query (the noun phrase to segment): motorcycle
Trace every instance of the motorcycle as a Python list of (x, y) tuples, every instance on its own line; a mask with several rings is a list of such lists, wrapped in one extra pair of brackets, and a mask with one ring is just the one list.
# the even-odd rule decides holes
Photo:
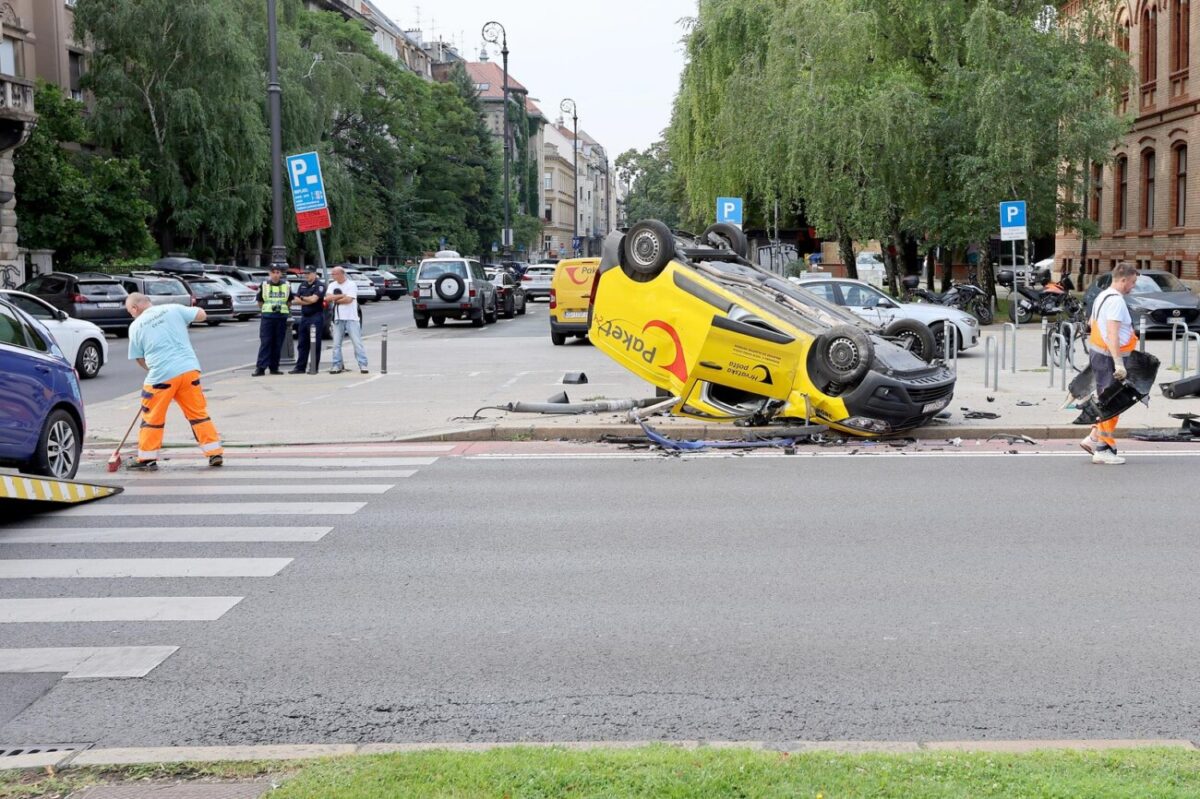
[(997, 284), (1010, 290), (1009, 315), (1010, 320), (1023, 324), (1031, 322), (1036, 314), (1043, 318), (1061, 321), (1066, 320), (1077, 324), (1084, 321), (1083, 304), (1071, 294), (1075, 285), (1068, 274), (1057, 282), (1052, 281), (1050, 269), (1042, 269), (1033, 275), (1029, 284), (1017, 286), (1013, 270), (1001, 270), (997, 275)]
[(954, 283), (946, 293), (938, 293), (920, 287), (920, 277), (915, 275), (909, 275), (902, 278), (906, 301), (921, 301), (962, 310), (972, 315), (983, 325), (990, 325), (993, 321), (992, 307), (986, 292), (976, 285), (969, 283)]

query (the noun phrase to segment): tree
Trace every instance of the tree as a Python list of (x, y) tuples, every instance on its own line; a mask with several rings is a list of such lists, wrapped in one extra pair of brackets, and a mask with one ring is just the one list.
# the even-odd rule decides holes
[(664, 141), (659, 141), (643, 151), (631, 149), (617, 157), (614, 165), (617, 179), (628, 188), (624, 203), (626, 217), (630, 224), (645, 219), (658, 219), (674, 229), (682, 226), (685, 215), (681, 198), (682, 187)]
[[(38, 83), (35, 102), (40, 118), (28, 143), (14, 153), (15, 180), (19, 190), (21, 243), (29, 249), (54, 249), (57, 263), (66, 269), (94, 266), (115, 260), (149, 257), (154, 247), (146, 224), (154, 209), (144, 198), (149, 178), (135, 160), (118, 158), (77, 147), (87, 143), (83, 105), (65, 97), (59, 87)], [(71, 150), (63, 146), (63, 141), (77, 144)]]

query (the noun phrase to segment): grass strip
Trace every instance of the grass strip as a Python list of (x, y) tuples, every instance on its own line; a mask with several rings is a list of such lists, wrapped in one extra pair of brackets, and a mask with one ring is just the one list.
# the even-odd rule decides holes
[(795, 754), (741, 750), (684, 750), (660, 745), (640, 749), (578, 751), (550, 748), (508, 748), (476, 753), (438, 751), (343, 758), (303, 763), (189, 765), (113, 770), (81, 770), (17, 782), (0, 773), (0, 798), (65, 796), (66, 780), (74, 790), (89, 784), (133, 781), (230, 779), (274, 775), (283, 786), (268, 795), (273, 799), (534, 799), (567, 797), (685, 799), (766, 799), (807, 797), (811, 799), (942, 799), (947, 797), (1069, 799), (1179, 798), (1200, 796), (1200, 753), (1176, 749), (1117, 751), (1046, 751), (1023, 754), (928, 752), (910, 755), (805, 753)]

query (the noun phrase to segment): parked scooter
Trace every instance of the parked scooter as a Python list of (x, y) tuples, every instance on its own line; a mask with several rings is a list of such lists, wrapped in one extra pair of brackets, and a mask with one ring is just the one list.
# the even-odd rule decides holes
[(1001, 270), (997, 275), (997, 284), (1010, 290), (1009, 316), (1011, 320), (1024, 324), (1032, 321), (1035, 315), (1044, 318), (1069, 321), (1078, 323), (1084, 321), (1083, 304), (1070, 293), (1074, 290), (1073, 280), (1066, 274), (1060, 282), (1052, 282), (1050, 270), (1043, 268), (1032, 275), (1030, 284), (1017, 286), (1013, 270)]
[(990, 325), (993, 321), (992, 309), (987, 294), (979, 287), (970, 283), (954, 283), (946, 293), (939, 293), (920, 287), (920, 276), (909, 275), (902, 278), (902, 284), (905, 290), (906, 301), (916, 300), (958, 309), (971, 314), (983, 325)]

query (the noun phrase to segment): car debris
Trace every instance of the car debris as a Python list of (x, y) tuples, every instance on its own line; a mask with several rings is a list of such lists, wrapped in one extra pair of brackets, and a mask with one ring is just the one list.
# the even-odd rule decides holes
[(982, 411), (967, 411), (964, 414), (964, 419), (969, 420), (995, 420), (1001, 418), (1000, 414)]
[[(752, 438), (737, 440), (678, 440), (669, 438), (656, 430), (643, 420), (638, 421), (649, 440), (668, 452), (700, 451), (707, 449), (753, 449), (772, 448), (793, 449), (800, 439), (796, 437)], [(816, 430), (810, 435), (816, 435)]]
[(1036, 446), (1040, 443), (1027, 436), (1019, 434), (996, 434), (989, 437), (986, 441), (1002, 440), (1011, 445), (1018, 443), (1025, 443), (1031, 445)]
[(1081, 414), (1072, 424), (1089, 425), (1110, 419), (1121, 414), (1139, 402), (1149, 405), (1149, 394), (1154, 384), (1160, 364), (1159, 359), (1150, 354), (1135, 350), (1126, 357), (1127, 378), (1122, 381), (1114, 381), (1097, 397), (1095, 376), (1090, 365), (1072, 380), (1068, 388), (1070, 400), (1074, 400)]
[(1200, 440), (1200, 415), (1189, 413), (1171, 414), (1172, 418), (1180, 419), (1182, 423), (1180, 428), (1176, 430), (1165, 428), (1153, 428), (1132, 432), (1130, 438), (1141, 441), (1159, 443), (1191, 443)]
[(512, 402), (504, 405), (480, 407), (469, 419), (478, 420), (483, 410), (497, 410), (506, 412), (553, 415), (580, 415), (627, 411), (639, 408), (645, 408), (661, 403), (661, 398), (656, 397), (638, 400), (633, 399), (597, 401), (577, 403), (553, 402), (538, 403), (520, 402)]

